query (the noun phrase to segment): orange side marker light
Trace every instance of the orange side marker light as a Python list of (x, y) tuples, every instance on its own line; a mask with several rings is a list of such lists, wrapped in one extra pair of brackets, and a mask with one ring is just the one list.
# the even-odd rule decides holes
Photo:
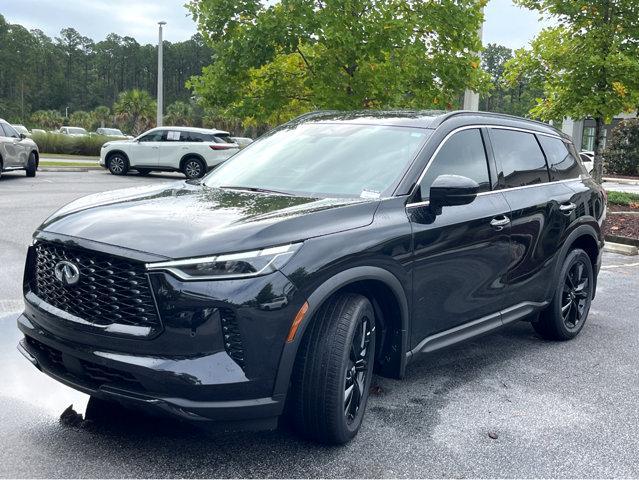
[(286, 342), (291, 343), (294, 339), (297, 331), (309, 307), (308, 302), (304, 302), (300, 309), (297, 313), (293, 321), (288, 334)]

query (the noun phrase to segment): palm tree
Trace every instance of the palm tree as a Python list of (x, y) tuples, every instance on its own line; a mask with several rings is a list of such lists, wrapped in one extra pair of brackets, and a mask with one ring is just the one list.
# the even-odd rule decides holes
[(108, 126), (112, 126), (112, 116), (109, 108), (105, 106), (98, 106), (93, 110), (92, 114), (95, 122), (99, 127), (103, 128)]
[(180, 101), (176, 101), (167, 107), (167, 112), (164, 118), (165, 124), (177, 126), (193, 126), (194, 121), (193, 108), (187, 103)]
[(64, 120), (61, 114), (54, 110), (38, 110), (31, 115), (31, 123), (35, 126), (44, 129), (49, 129), (49, 130), (58, 128), (62, 125)]
[(113, 107), (114, 112), (118, 121), (124, 123), (129, 130), (135, 135), (137, 135), (150, 128), (155, 124), (154, 119), (156, 111), (156, 102), (147, 91), (136, 89), (125, 91), (120, 93), (116, 102)]
[(79, 110), (72, 113), (69, 118), (69, 121), (72, 126), (76, 126), (81, 127), (87, 130), (90, 130), (94, 121), (91, 113)]

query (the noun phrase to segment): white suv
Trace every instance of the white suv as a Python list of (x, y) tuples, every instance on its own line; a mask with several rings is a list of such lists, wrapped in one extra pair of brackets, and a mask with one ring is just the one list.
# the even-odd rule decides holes
[(39, 161), (39, 152), (36, 143), (25, 135), (20, 133), (4, 120), (0, 119), (0, 178), (3, 171), (20, 170), (25, 170), (28, 177), (35, 177)]
[(145, 175), (153, 171), (181, 171), (189, 179), (201, 178), (209, 170), (220, 164), (237, 152), (239, 148), (237, 144), (233, 142), (228, 132), (216, 130), (187, 127), (160, 127), (149, 130), (135, 139), (106, 142), (102, 147), (100, 157), (100, 165), (108, 169), (113, 175), (125, 175), (130, 169), (134, 169), (141, 175)]

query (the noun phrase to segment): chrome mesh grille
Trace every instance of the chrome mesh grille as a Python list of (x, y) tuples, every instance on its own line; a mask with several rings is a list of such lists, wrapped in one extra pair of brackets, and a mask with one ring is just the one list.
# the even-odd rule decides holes
[[(142, 263), (108, 255), (98, 252), (46, 242), (40, 242), (35, 245), (36, 255), (34, 278), (34, 293), (48, 304), (93, 324), (102, 326), (115, 324), (150, 328), (154, 329), (161, 326), (146, 273)], [(80, 280), (75, 286), (66, 286), (55, 277), (55, 265), (62, 260), (70, 261), (76, 265), (80, 272)]]

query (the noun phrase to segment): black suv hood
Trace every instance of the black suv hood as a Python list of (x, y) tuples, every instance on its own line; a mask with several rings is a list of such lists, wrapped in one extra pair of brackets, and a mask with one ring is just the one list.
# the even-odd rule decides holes
[(365, 226), (371, 223), (378, 201), (361, 199), (322, 199), (218, 189), (180, 182), (99, 193), (76, 200), (59, 210), (45, 221), (39, 230), (108, 244), (171, 258), (182, 258), (256, 249), (308, 239), (314, 237)]

